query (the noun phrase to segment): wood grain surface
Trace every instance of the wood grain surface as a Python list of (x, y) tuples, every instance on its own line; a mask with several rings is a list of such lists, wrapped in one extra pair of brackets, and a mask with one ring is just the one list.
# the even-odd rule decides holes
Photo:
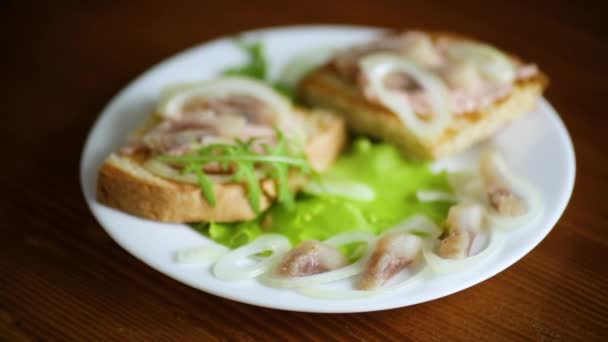
[[(0, 5), (3, 126), (0, 135), (2, 152), (0, 214), (0, 340), (103, 340), (263, 340), (416, 340), (423, 341), (446, 340), (606, 340), (608, 336), (608, 206), (606, 198), (608, 191), (608, 84), (606, 15), (599, 4), (559, 1), (377, 1), (347, 0), (179, 2), (150, 0), (129, 2), (115, 1), (7, 1)], [(413, 27), (455, 31), (479, 37), (537, 62), (553, 79), (546, 96), (562, 116), (572, 136), (577, 154), (577, 177), (574, 195), (565, 213), (551, 234), (526, 257), (495, 277), (459, 293), (417, 306), (372, 313), (350, 314), (316, 314), (287, 312), (255, 307), (226, 300), (192, 289), (159, 273), (125, 252), (105, 233), (87, 209), (78, 182), (78, 162), (85, 137), (97, 115), (109, 99), (129, 81), (154, 64), (183, 49), (216, 37), (254, 28), (307, 23), (348, 23), (396, 28)]]

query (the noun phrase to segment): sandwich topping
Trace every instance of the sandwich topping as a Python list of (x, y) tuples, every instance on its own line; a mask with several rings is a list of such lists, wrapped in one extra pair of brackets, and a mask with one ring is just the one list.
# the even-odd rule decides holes
[(243, 95), (233, 95), (222, 98), (201, 99), (195, 98), (189, 101), (181, 112), (174, 116), (162, 120), (153, 128), (141, 136), (133, 139), (123, 152), (131, 153), (141, 149), (146, 149), (153, 153), (164, 153), (172, 155), (181, 155), (191, 151), (195, 148), (219, 142), (227, 143), (236, 138), (243, 140), (254, 138), (262, 139), (267, 142), (271, 142), (276, 138), (272, 120), (267, 106), (254, 98)]
[(122, 152), (128, 154), (144, 151), (153, 154), (181, 155), (214, 143), (231, 143), (234, 139), (247, 140), (255, 138), (256, 145), (276, 143), (275, 127), (286, 133), (293, 131), (293, 125), (296, 120), (293, 116), (291, 106), (288, 101), (268, 87), (258, 82), (242, 78), (231, 77), (203, 83), (187, 85), (168, 91), (158, 108), (159, 122), (142, 135), (132, 138)]
[(327, 245), (315, 240), (307, 240), (286, 254), (278, 268), (278, 274), (287, 277), (304, 276), (328, 271), (343, 267), (347, 264), (347, 259), (337, 248)]
[[(363, 64), (367, 57), (377, 54), (391, 54), (416, 65), (437, 77), (445, 86), (449, 112), (455, 115), (463, 115), (477, 110), (507, 96), (512, 91), (514, 82), (527, 79), (538, 73), (535, 65), (523, 65), (516, 62), (495, 48), (479, 43), (458, 41), (444, 37), (434, 38), (427, 33), (410, 31), (400, 34), (388, 36), (361, 46), (354, 47), (337, 55), (330, 64), (345, 81), (357, 84), (368, 100), (392, 108), (384, 102), (379, 94), (379, 88), (371, 82)], [(421, 87), (409, 79), (412, 75), (397, 69), (385, 74), (385, 87), (400, 94), (408, 100), (414, 112), (423, 117), (428, 117), (434, 102), (433, 96), (427, 88)]]
[(441, 241), (438, 252), (441, 257), (451, 259), (463, 258), (469, 255), (473, 241), (478, 233), (479, 234), (483, 225), (484, 211), (483, 206), (476, 204), (460, 204), (450, 207), (446, 221), (446, 226), (449, 228), (447, 234)]
[[(404, 126), (421, 139), (430, 140), (438, 136), (444, 129), (448, 123), (449, 117), (449, 105), (446, 99), (447, 90), (440, 79), (415, 63), (391, 53), (377, 53), (365, 57), (359, 62), (365, 84), (363, 88), (366, 97), (382, 104), (393, 112), (403, 122)], [(418, 110), (411, 104), (420, 103), (428, 107), (424, 112)], [(403, 96), (404, 91), (414, 95), (412, 96)]]
[[(299, 119), (294, 115), (290, 102), (264, 84), (247, 78), (229, 77), (211, 81), (187, 85), (168, 91), (158, 108), (157, 123), (141, 135), (132, 139), (122, 153), (128, 155), (143, 153), (148, 157), (142, 166), (158, 176), (183, 183), (198, 184), (204, 197), (211, 206), (215, 205), (215, 183), (245, 183), (250, 206), (255, 212), (259, 211), (262, 197), (267, 193), (276, 192), (278, 202), (288, 205), (293, 204), (293, 194), (289, 187), (288, 178), (290, 171), (297, 170), (304, 174), (310, 173), (310, 166), (299, 145), (303, 137), (293, 129)], [(275, 180), (276, 190), (263, 188), (259, 181), (266, 178)]]
[(422, 241), (419, 237), (410, 234), (397, 232), (397, 233), (387, 234), (378, 240), (376, 247), (360, 278), (358, 285), (359, 289), (368, 290), (376, 289), (381, 286), (400, 271), (412, 263), (414, 259), (421, 249)]

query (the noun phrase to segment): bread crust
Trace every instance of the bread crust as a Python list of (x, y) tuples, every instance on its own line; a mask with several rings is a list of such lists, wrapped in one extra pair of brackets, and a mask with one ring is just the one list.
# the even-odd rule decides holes
[[(249, 203), (245, 186), (238, 183), (214, 184), (216, 206), (210, 206), (202, 195), (199, 186), (170, 180), (157, 176), (141, 166), (141, 158), (131, 158), (113, 154), (105, 160), (99, 171), (97, 181), (97, 200), (101, 203), (137, 216), (153, 220), (167, 222), (190, 222), (203, 221), (230, 222), (254, 219), (258, 215), (253, 211)], [(320, 170), (327, 168), (332, 161), (336, 159), (346, 142), (346, 133), (344, 119), (333, 114), (330, 119), (323, 120), (323, 126), (317, 127), (317, 132), (305, 149), (313, 168)], [(260, 210), (266, 210), (276, 197), (275, 184), (272, 179), (263, 179), (261, 183), (263, 194), (260, 200)], [(298, 178), (292, 178), (295, 184)]]
[[(395, 143), (406, 155), (420, 159), (431, 160), (455, 154), (486, 138), (508, 122), (521, 116), (534, 108), (536, 101), (548, 84), (548, 77), (540, 71), (530, 78), (516, 82), (510, 94), (479, 110), (462, 114), (454, 117), (445, 132), (435, 141), (426, 142), (409, 133), (395, 114), (381, 105), (367, 101), (359, 87), (346, 81), (332, 68), (330, 63), (312, 73), (302, 81), (298, 90), (299, 97), (310, 105), (335, 110), (344, 115), (349, 129), (355, 133), (367, 135)], [(452, 40), (471, 41), (476, 40), (451, 33), (431, 32), (432, 39), (445, 38)], [(515, 63), (521, 63), (521, 59), (513, 55), (509, 55)]]

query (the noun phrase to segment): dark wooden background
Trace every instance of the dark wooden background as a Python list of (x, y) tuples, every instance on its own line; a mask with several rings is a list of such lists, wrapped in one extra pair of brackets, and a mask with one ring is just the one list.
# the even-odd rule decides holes
[[(608, 90), (607, 15), (600, 5), (554, 1), (370, 1), (353, 0), (257, 1), (147, 1), (110, 1), (11, 1), (0, 4), (1, 82), (0, 98), (3, 123), (0, 129), (1, 166), (0, 234), (0, 340), (260, 340), (309, 339), (328, 340), (600, 340), (608, 337), (608, 203)], [(345, 23), (393, 27), (417, 27), (455, 31), (473, 35), (518, 53), (538, 63), (553, 79), (547, 96), (561, 114), (574, 140), (577, 157), (577, 177), (574, 195), (564, 215), (550, 235), (530, 254), (496, 277), (452, 296), (411, 307), (373, 313), (351, 314), (313, 314), (276, 311), (233, 302), (194, 290), (157, 272), (119, 248), (100, 227), (86, 207), (78, 181), (78, 163), (84, 139), (101, 108), (127, 82), (157, 62), (185, 48), (216, 37), (254, 28), (305, 23)]]

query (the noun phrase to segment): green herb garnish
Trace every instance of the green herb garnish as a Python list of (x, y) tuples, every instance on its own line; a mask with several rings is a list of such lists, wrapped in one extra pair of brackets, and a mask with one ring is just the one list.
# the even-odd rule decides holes
[(283, 82), (279, 81), (271, 81), (269, 76), (269, 64), (263, 43), (259, 41), (248, 43), (237, 38), (236, 42), (241, 49), (247, 54), (248, 59), (245, 64), (228, 68), (221, 72), (222, 75), (227, 76), (239, 76), (252, 78), (266, 83), (272, 87), (278, 92), (287, 97), (293, 99), (295, 93), (294, 89)]
[(264, 176), (276, 181), (277, 201), (287, 207), (293, 206), (294, 200), (294, 193), (289, 189), (288, 178), (290, 169), (295, 169), (304, 174), (311, 174), (311, 168), (304, 154), (294, 152), (286, 137), (277, 129), (278, 143), (273, 146), (262, 144), (263, 152), (254, 151), (253, 146), (255, 139), (244, 141), (235, 138), (235, 144), (211, 144), (186, 155), (178, 156), (161, 155), (156, 158), (160, 161), (179, 165), (183, 167), (182, 173), (196, 175), (200, 186), (202, 195), (212, 207), (217, 203), (213, 189), (213, 183), (203, 170), (205, 166), (211, 163), (218, 163), (222, 169), (226, 170), (230, 169), (234, 170), (229, 180), (245, 184), (247, 188), (247, 194), (250, 205), (257, 214), (260, 210), (260, 202), (262, 195), (262, 191), (256, 168), (264, 170)]
[(242, 40), (237, 40), (236, 42), (243, 51), (247, 53), (248, 61), (244, 65), (232, 67), (227, 69), (222, 72), (222, 75), (231, 76), (243, 76), (265, 81), (267, 80), (268, 72), (268, 66), (269, 64), (264, 49), (263, 44), (260, 42), (247, 43)]
[(296, 94), (296, 89), (280, 80), (278, 80), (270, 83), (270, 87), (271, 85), (276, 91), (280, 93), (284, 96), (289, 98), (293, 100), (295, 98)]

